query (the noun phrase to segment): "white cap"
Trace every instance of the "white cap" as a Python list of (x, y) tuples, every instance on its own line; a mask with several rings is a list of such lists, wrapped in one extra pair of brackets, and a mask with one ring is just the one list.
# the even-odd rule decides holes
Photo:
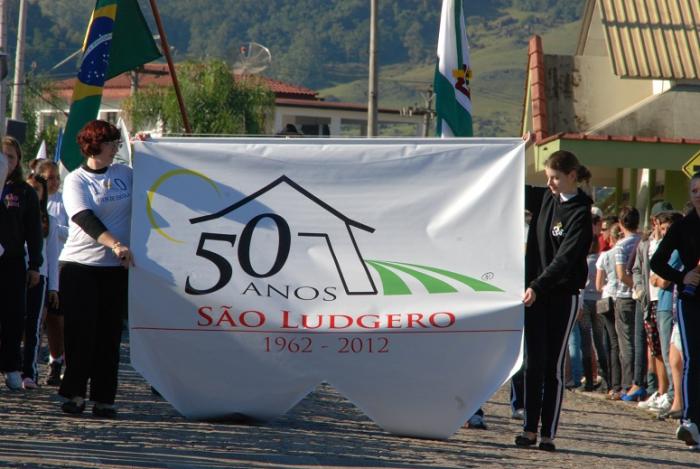
[(591, 213), (593, 216), (597, 216), (601, 218), (603, 218), (603, 211), (599, 208), (595, 206), (592, 206), (591, 209)]

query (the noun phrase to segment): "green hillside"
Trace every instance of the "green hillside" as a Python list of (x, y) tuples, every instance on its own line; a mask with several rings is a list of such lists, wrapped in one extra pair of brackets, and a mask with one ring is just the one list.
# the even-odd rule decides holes
[[(475, 134), (481, 136), (518, 136), (523, 105), (527, 54), (527, 44), (518, 39), (494, 33), (479, 41), (480, 46), (472, 46), (471, 57), (474, 77), (471, 83), (475, 126)], [(434, 65), (393, 64), (381, 67), (379, 97), (381, 106), (396, 108), (425, 105), (420, 92), (428, 87), (433, 79)], [(580, 23), (573, 21), (541, 33), (546, 53), (559, 54), (571, 54), (575, 49)], [(358, 73), (355, 80), (321, 89), (320, 95), (329, 100), (362, 102), (367, 100), (367, 86), (366, 69)]]

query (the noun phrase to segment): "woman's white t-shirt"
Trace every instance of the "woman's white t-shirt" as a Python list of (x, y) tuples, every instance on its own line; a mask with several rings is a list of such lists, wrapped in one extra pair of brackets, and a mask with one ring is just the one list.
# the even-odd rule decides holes
[(119, 266), (120, 262), (110, 249), (102, 245), (82, 230), (72, 219), (74, 215), (85, 210), (91, 210), (113, 236), (123, 244), (128, 245), (130, 240), (131, 196), (132, 198), (132, 169), (125, 165), (113, 164), (102, 174), (92, 172), (81, 167), (68, 175), (65, 180), (63, 190), (63, 201), (69, 220), (69, 231), (68, 238), (60, 256), (61, 261), (74, 262), (94, 266)]
[(605, 272), (607, 279), (600, 298), (614, 297), (618, 287), (618, 281), (615, 268), (614, 249), (611, 249), (600, 254), (596, 263), (596, 268)]

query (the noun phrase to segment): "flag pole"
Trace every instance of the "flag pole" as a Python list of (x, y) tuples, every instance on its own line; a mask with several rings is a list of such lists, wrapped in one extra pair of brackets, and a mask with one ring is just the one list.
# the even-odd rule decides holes
[(165, 32), (156, 2), (156, 0), (150, 0), (150, 4), (156, 23), (159, 32), (162, 49), (167, 61), (170, 73), (178, 102), (186, 133), (191, 134), (192, 132), (188, 117), (176, 74)]
[(378, 96), (377, 53), (377, 4), (378, 0), (370, 0), (370, 21), (369, 66), (368, 101), (368, 110), (367, 137), (378, 137), (378, 114), (377, 110)]

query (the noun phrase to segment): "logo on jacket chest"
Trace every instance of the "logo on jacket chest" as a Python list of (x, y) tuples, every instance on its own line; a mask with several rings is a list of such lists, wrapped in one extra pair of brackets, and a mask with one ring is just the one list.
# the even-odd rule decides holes
[(556, 238), (560, 238), (564, 236), (565, 235), (565, 231), (564, 229), (561, 221), (559, 221), (553, 225), (552, 228), (551, 232), (552, 236)]
[(7, 208), (19, 208), (20, 206), (20, 198), (19, 196), (15, 194), (10, 193), (6, 195), (5, 199), (5, 203)]

